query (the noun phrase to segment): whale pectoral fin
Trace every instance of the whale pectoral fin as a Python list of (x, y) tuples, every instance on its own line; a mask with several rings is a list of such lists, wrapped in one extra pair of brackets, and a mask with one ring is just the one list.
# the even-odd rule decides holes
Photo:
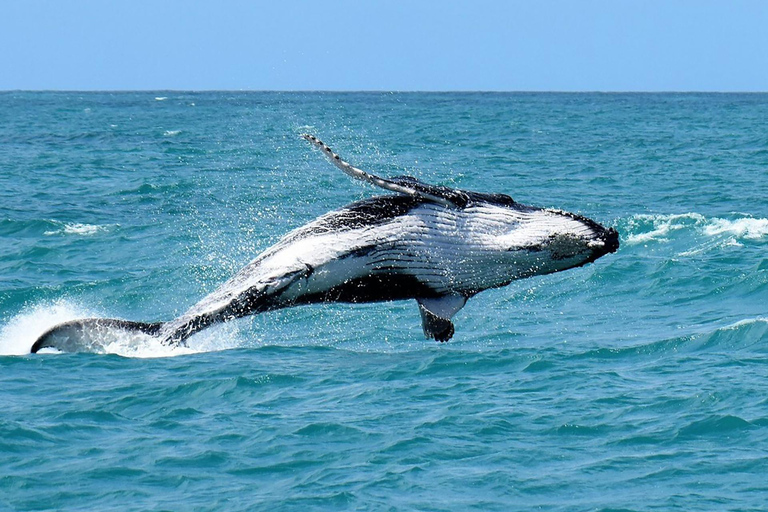
[(450, 318), (465, 305), (467, 298), (461, 295), (447, 295), (437, 298), (417, 298), (422, 319), (422, 325), (425, 336), (436, 340), (442, 342), (448, 341), (453, 335), (455, 330)]
[(420, 303), (420, 311), (422, 319), (422, 325), (425, 336), (436, 340), (442, 342), (448, 341), (453, 335), (455, 331), (454, 326), (451, 320), (440, 317), (434, 314), (425, 308)]
[(427, 184), (411, 177), (401, 177), (389, 179), (380, 177), (357, 168), (342, 159), (328, 146), (316, 137), (308, 134), (303, 134), (301, 137), (318, 147), (329, 160), (346, 174), (356, 179), (369, 183), (386, 190), (398, 193), (422, 198), (428, 201), (455, 208), (464, 208), (470, 201), (469, 195), (462, 191), (446, 187)]

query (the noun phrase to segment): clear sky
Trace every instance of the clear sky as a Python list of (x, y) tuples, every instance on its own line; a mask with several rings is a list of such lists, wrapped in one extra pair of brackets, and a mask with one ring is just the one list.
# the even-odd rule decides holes
[(479, 90), (572, 91), (768, 91), (768, 0), (507, 0), (369, 0), (274, 0), (268, 1), (120, 0), (1, 0), (0, 5), (0, 90), (16, 89), (111, 90), (157, 89), (296, 90)]

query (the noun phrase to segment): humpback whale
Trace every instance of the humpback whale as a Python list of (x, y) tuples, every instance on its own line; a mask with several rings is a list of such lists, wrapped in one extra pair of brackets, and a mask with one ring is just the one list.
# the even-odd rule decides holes
[(515, 280), (580, 267), (619, 249), (619, 235), (615, 229), (605, 227), (584, 216), (559, 210), (523, 205), (504, 194), (475, 192), (428, 184), (410, 176), (383, 178), (350, 165), (314, 135), (301, 135), (343, 172), (354, 178), (393, 193), (356, 202), (326, 214), (289, 233), (177, 319), (162, 323), (146, 323), (115, 319), (89, 318), (67, 322), (53, 327), (38, 338), (30, 350), (34, 353), (47, 346), (64, 351), (87, 350), (99, 344), (99, 339), (111, 332), (141, 333), (158, 338), (165, 345), (185, 345), (187, 338), (210, 325), (254, 314), (304, 304), (341, 302), (356, 303), (416, 299), (425, 336), (444, 343), (454, 335), (453, 316), (475, 295), (484, 290), (505, 286)]

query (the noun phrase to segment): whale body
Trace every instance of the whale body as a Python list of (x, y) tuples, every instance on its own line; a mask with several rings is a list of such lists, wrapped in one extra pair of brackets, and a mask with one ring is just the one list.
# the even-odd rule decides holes
[(395, 193), (369, 198), (328, 213), (289, 233), (181, 316), (163, 324), (99, 318), (76, 320), (55, 326), (38, 338), (31, 349), (32, 353), (49, 346), (65, 351), (83, 350), (97, 344), (106, 332), (141, 333), (159, 338), (166, 345), (182, 345), (193, 334), (213, 324), (263, 312), (305, 304), (338, 302), (355, 303), (416, 299), (426, 337), (443, 342), (454, 336), (453, 315), (463, 307), (468, 299), (484, 290), (504, 286), (515, 280), (580, 267), (619, 249), (619, 234), (583, 216), (559, 210), (522, 205), (506, 194), (488, 194), (427, 184), (411, 177), (382, 178), (351, 166), (313, 135), (302, 135), (325, 154), (333, 164), (351, 176)]

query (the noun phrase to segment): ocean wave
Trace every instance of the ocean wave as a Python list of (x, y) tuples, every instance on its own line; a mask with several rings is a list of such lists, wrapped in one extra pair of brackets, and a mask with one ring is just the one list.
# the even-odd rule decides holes
[(709, 236), (732, 235), (738, 238), (749, 239), (759, 239), (768, 235), (768, 219), (758, 218), (744, 218), (733, 220), (715, 218), (704, 226), (704, 233)]
[(677, 438), (686, 439), (691, 439), (710, 436), (717, 438), (725, 436), (731, 436), (757, 427), (750, 422), (738, 416), (732, 415), (711, 415), (704, 419), (693, 421), (681, 428), (676, 435)]
[[(700, 347), (705, 348), (711, 348), (715, 347), (730, 348), (748, 347), (762, 344), (768, 340), (768, 318), (764, 317), (757, 317), (738, 321), (726, 326), (718, 328), (713, 331), (702, 336), (697, 340)], [(768, 350), (767, 345), (764, 350)]]
[(678, 234), (686, 234), (690, 233), (711, 238), (727, 238), (724, 245), (739, 246), (739, 240), (758, 240), (768, 237), (768, 219), (751, 217), (746, 215), (731, 219), (715, 217), (708, 218), (698, 213), (692, 212), (680, 214), (635, 214), (624, 222), (622, 227), (626, 236), (625, 243), (632, 245), (646, 244), (652, 242), (662, 243), (671, 241)]
[(688, 228), (699, 226), (707, 222), (704, 216), (696, 213), (686, 213), (684, 214), (660, 215), (639, 214), (632, 216), (627, 222), (625, 228), (625, 232), (629, 233), (626, 239), (626, 243), (633, 245), (647, 243), (653, 241), (663, 242), (668, 240), (671, 233)]
[(65, 222), (52, 219), (18, 219), (6, 218), (0, 220), (0, 235), (8, 236), (13, 235), (18, 237), (70, 235), (89, 236), (108, 231), (116, 227), (120, 227), (117, 224), (101, 225)]
[(575, 354), (575, 359), (592, 359), (609, 360), (642, 357), (653, 357), (670, 352), (695, 352), (704, 350), (715, 351), (723, 349), (734, 350), (746, 349), (761, 352), (768, 351), (768, 317), (756, 317), (744, 319), (721, 327), (716, 327), (706, 331), (687, 334), (667, 339), (661, 339), (623, 347), (602, 347)]

